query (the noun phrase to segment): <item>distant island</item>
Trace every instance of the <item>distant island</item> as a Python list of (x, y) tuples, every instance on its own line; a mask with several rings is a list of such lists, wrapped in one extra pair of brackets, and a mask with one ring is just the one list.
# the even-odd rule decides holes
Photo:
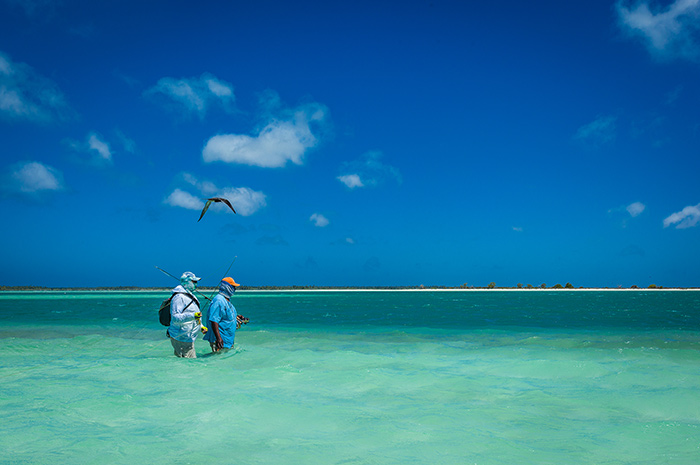
[[(289, 286), (241, 286), (239, 290), (262, 291), (302, 291), (306, 290), (317, 291), (338, 291), (385, 290), (389, 291), (416, 290), (568, 290), (658, 290), (662, 289), (671, 290), (698, 290), (698, 287), (671, 287), (652, 284), (645, 287), (639, 287), (635, 285), (628, 287), (617, 286), (613, 287), (576, 287), (569, 283), (565, 285), (558, 284), (548, 287), (544, 283), (538, 286), (517, 284), (513, 287), (499, 287), (493, 282), (486, 286), (472, 286), (465, 284), (456, 287), (452, 286), (429, 286), (425, 285), (411, 286), (318, 286), (314, 285), (306, 286), (293, 285)], [(8, 286), (0, 285), (0, 291), (82, 291), (136, 291), (171, 292), (171, 287), (112, 286), (108, 287), (56, 287), (34, 286)], [(214, 287), (201, 287), (199, 291), (216, 291)]]

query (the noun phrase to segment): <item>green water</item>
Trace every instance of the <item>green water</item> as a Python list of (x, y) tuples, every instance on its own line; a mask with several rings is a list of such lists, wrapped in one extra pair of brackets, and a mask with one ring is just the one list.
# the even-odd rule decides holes
[(237, 309), (252, 321), (237, 334), (235, 351), (207, 358), (208, 344), (197, 341), (198, 360), (176, 359), (154, 312), (163, 295), (150, 293), (0, 294), (0, 413), (0, 463), (297, 464), (694, 464), (700, 463), (700, 340), (698, 292), (636, 293), (346, 293), (237, 294), (234, 298)]

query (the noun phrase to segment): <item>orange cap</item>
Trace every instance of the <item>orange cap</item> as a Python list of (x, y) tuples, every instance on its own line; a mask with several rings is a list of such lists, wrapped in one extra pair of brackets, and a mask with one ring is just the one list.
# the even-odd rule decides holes
[(226, 282), (231, 285), (235, 287), (237, 287), (241, 285), (237, 283), (230, 277), (224, 277), (222, 281)]

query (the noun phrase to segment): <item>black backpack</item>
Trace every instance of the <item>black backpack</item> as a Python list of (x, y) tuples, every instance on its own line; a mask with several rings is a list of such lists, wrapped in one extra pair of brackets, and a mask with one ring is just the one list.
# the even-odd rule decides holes
[[(159, 315), (159, 319), (160, 323), (164, 326), (170, 326), (171, 320), (171, 301), (173, 297), (177, 294), (182, 294), (189, 295), (181, 292), (176, 292), (167, 299), (162, 302), (158, 311)], [(190, 303), (185, 307), (185, 309), (191, 305), (197, 299), (192, 299)]]

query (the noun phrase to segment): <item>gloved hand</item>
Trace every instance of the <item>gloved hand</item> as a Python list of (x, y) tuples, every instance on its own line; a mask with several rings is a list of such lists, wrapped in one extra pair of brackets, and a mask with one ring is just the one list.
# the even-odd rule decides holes
[(204, 326), (201, 326), (201, 330), (202, 334), (206, 334), (208, 330), (208, 328)]
[(202, 315), (202, 313), (198, 311), (199, 312), (195, 312), (194, 316), (196, 317), (194, 318), (200, 319)]

